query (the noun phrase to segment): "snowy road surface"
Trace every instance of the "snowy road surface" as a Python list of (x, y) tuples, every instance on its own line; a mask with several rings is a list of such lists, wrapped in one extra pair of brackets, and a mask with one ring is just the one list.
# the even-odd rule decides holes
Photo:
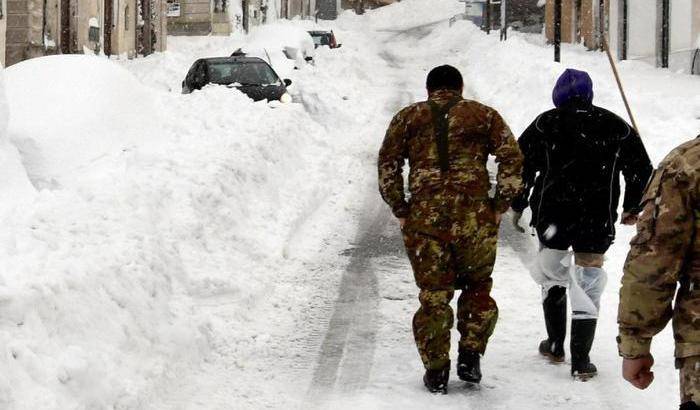
[[(319, 49), (315, 65), (293, 73), (291, 92), (297, 103), (288, 105), (253, 103), (233, 90), (214, 87), (186, 96), (179, 94), (180, 82), (195, 58), (227, 55), (246, 41), (238, 37), (169, 38), (169, 51), (146, 58), (116, 62), (145, 86), (154, 114), (141, 129), (119, 130), (129, 145), (105, 131), (116, 150), (96, 153), (76, 144), (87, 163), (64, 151), (60, 161), (49, 156), (60, 139), (32, 134), (32, 115), (16, 115), (36, 101), (11, 102), (10, 135), (36, 188), (35, 198), (4, 219), (1, 232), (0, 343), (7, 353), (0, 361), (0, 409), (308, 409), (515, 409), (669, 409), (677, 406), (678, 380), (673, 366), (671, 333), (667, 330), (654, 343), (656, 381), (648, 391), (638, 392), (621, 380), (615, 341), (617, 298), (622, 267), (633, 228), (621, 227), (606, 264), (610, 277), (592, 357), (601, 374), (586, 384), (571, 381), (568, 366), (550, 365), (538, 356), (536, 347), (545, 334), (538, 289), (525, 269), (537, 245), (530, 235), (516, 233), (504, 217), (494, 278), (494, 294), (501, 316), (483, 363), (484, 380), (479, 388), (465, 388), (453, 374), (449, 396), (428, 395), (421, 384), (422, 368), (411, 334), (411, 319), (418, 306), (417, 292), (396, 222), (380, 199), (376, 186), (376, 155), (390, 118), (400, 108), (425, 97), (424, 79), (431, 67), (448, 62), (460, 68), (465, 77), (467, 95), (497, 108), (518, 135), (537, 114), (551, 107), (551, 87), (565, 66), (588, 70), (594, 79), (597, 103), (620, 114), (625, 113), (604, 56), (572, 45), (562, 48), (566, 65), (555, 64), (540, 36), (514, 34), (505, 44), (462, 21), (449, 28), (447, 20), (464, 6), (451, 0), (406, 0), (359, 17), (349, 13), (323, 25), (334, 29), (343, 47), (337, 50)], [(636, 61), (620, 64), (650, 156), (656, 163), (674, 146), (695, 135), (700, 127), (700, 80), (656, 69)], [(8, 95), (21, 95), (22, 86), (12, 79), (35, 75), (17, 68), (7, 70)], [(87, 134), (78, 122), (66, 122), (52, 132), (78, 139)], [(115, 85), (109, 91), (125, 106), (131, 100)], [(101, 118), (103, 123), (119, 116), (118, 108)]]

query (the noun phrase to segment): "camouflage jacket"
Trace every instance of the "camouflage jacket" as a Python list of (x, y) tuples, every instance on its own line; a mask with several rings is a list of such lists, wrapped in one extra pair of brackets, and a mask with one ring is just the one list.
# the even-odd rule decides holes
[[(695, 240), (700, 237), (700, 138), (684, 144), (672, 151), (660, 165), (646, 191), (642, 201), (643, 213), (638, 224), (638, 234), (631, 242), (631, 249), (624, 268), (618, 317), (619, 327), (618, 345), (621, 356), (631, 358), (649, 355), (652, 337), (661, 331), (672, 317), (676, 344), (675, 356), (680, 358), (700, 355), (700, 326), (697, 320), (700, 315), (700, 241)], [(681, 287), (676, 296), (677, 284)], [(673, 307), (674, 294), (677, 299)]]
[(497, 186), (494, 205), (497, 211), (504, 212), (522, 189), (522, 168), (523, 158), (517, 142), (505, 122), (496, 111), (475, 101), (464, 100), (457, 92), (441, 90), (431, 94), (428, 98), (442, 108), (451, 102), (456, 104), (449, 110), (448, 121), (447, 154), (449, 169), (444, 173), (441, 168), (432, 110), (429, 101), (414, 104), (400, 111), (392, 120), (379, 153), (378, 163), (380, 192), (396, 217), (409, 217), (410, 208), (405, 196), (402, 170), (406, 158), (410, 162), (409, 189), (412, 201), (430, 201), (449, 193), (464, 197), (466, 201), (489, 201), (490, 180), (487, 165), (488, 155), (494, 155), (498, 163)]

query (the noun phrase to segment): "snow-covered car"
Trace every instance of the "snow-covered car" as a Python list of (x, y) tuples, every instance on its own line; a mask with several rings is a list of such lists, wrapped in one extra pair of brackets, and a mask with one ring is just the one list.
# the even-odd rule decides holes
[(209, 84), (216, 84), (238, 89), (255, 101), (267, 100), (269, 101), (278, 100), (282, 102), (291, 102), (292, 98), (287, 92), (286, 87), (292, 84), (290, 79), (282, 80), (268, 63), (259, 58), (243, 56), (244, 57), (221, 57), (200, 59), (193, 64), (183, 82), (183, 93), (187, 94), (200, 89)]
[(267, 52), (274, 50), (278, 50), (284, 53), (287, 58), (295, 62), (295, 68), (301, 68), (305, 63), (313, 61), (315, 54), (315, 46), (314, 41), (308, 32), (302, 28), (293, 24), (277, 23), (278, 24), (266, 25), (256, 27), (249, 37), (242, 51), (247, 52), (254, 50), (267, 50)]
[(296, 68), (296, 62), (287, 58), (283, 51), (279, 49), (257, 49), (248, 47), (247, 49), (240, 48), (232, 53), (231, 57), (255, 57), (261, 59), (269, 64), (281, 78), (289, 78), (293, 76), (293, 73)]
[(313, 30), (308, 32), (312, 38), (315, 44), (316, 48), (323, 46), (327, 46), (332, 49), (339, 48), (343, 45), (338, 43), (333, 31), (317, 30)]

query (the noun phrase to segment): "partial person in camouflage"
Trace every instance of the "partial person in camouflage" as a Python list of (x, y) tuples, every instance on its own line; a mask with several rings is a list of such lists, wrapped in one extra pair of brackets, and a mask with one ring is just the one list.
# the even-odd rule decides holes
[(700, 404), (700, 327), (697, 320), (700, 314), (700, 234), (700, 137), (673, 150), (660, 165), (643, 198), (643, 214), (637, 225), (638, 234), (631, 242), (631, 248), (625, 265), (620, 294), (618, 348), (623, 359), (623, 377), (637, 388), (646, 389), (652, 382), (654, 377), (651, 368), (654, 362), (650, 350), (652, 338), (664, 328), (669, 320), (673, 319), (675, 342), (676, 367), (680, 370), (681, 409), (698, 409)]
[[(457, 326), (461, 335), (457, 371), (462, 380), (477, 383), (481, 380), (480, 361), (497, 320), (498, 309), (490, 294), (492, 283), (491, 275), (495, 261), (498, 227), (501, 216), (509, 207), (510, 202), (521, 190), (522, 155), (511, 131), (496, 111), (477, 102), (463, 99), (463, 79), (458, 70), (450, 66), (441, 66), (431, 71), (427, 78), (428, 100), (414, 104), (400, 111), (392, 120), (380, 151), (378, 161), (380, 193), (401, 224), (406, 248), (420, 292), (419, 298), (421, 306), (413, 320), (415, 340), (426, 371), (424, 382), (430, 391), (446, 393), (450, 362), (450, 333), (454, 319), (450, 303), (456, 290), (462, 291), (458, 301)], [(486, 164), (490, 154), (499, 163), (495, 197), (489, 197), (491, 184)], [(410, 199), (406, 198), (402, 171), (406, 159), (410, 165), (409, 183)]]

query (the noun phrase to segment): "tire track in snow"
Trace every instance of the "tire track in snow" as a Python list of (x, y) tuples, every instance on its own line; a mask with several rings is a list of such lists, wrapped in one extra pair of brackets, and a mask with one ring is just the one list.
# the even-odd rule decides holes
[[(336, 393), (346, 393), (360, 391), (367, 385), (374, 360), (380, 299), (376, 264), (387, 264), (386, 258), (403, 255), (403, 242), (395, 230), (387, 229), (393, 218), (374, 187), (369, 187), (358, 232), (356, 247), (347, 251), (350, 260), (341, 280), (338, 297), (320, 351), (317, 365), (307, 397), (309, 407), (321, 408)], [(405, 61), (388, 48), (384, 48), (376, 54), (390, 68), (397, 71), (395, 86), (396, 96), (386, 104), (390, 110), (395, 111), (413, 102), (414, 94), (410, 91), (411, 86), (405, 78)], [(390, 31), (392, 39), (402, 36), (411, 38), (427, 36), (435, 23), (399, 31)]]
[(349, 250), (350, 262), (342, 278), (335, 308), (329, 323), (329, 329), (322, 344), (317, 367), (313, 377), (312, 386), (309, 392), (309, 402), (318, 405), (324, 402), (326, 396), (335, 390), (350, 391), (363, 388), (369, 377), (375, 344), (378, 297), (377, 277), (372, 268), (371, 260), (381, 249), (380, 235), (388, 221), (388, 216), (382, 211), (379, 202), (370, 199), (367, 216), (362, 222), (356, 248)]

